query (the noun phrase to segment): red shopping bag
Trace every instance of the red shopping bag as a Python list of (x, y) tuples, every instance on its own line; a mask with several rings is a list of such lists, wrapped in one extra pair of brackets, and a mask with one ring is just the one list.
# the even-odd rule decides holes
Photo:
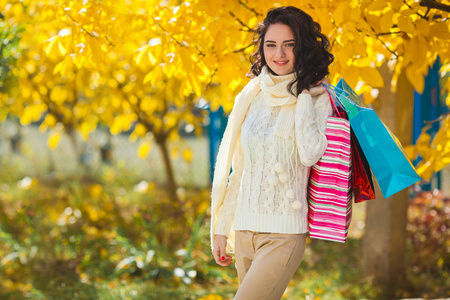
[(363, 202), (363, 201), (375, 199), (375, 195), (373, 182), (371, 170), (366, 158), (359, 144), (353, 131), (351, 131), (351, 142), (352, 164), (352, 178), (354, 201), (356, 203)]

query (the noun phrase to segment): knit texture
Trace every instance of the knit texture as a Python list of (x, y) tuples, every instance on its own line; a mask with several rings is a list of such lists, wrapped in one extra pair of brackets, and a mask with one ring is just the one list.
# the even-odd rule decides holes
[[(324, 153), (327, 143), (325, 135), (326, 120), (331, 113), (330, 101), (326, 93), (313, 98), (308, 94), (300, 94), (298, 98), (290, 94), (285, 87), (293, 80), (295, 73), (279, 76), (273, 75), (263, 70), (259, 77), (260, 91), (251, 102), (240, 130), (232, 156), (232, 171), (224, 193), (223, 200), (218, 207), (213, 233), (232, 237), (235, 230), (250, 230), (262, 232), (287, 233), (303, 233), (308, 231), (308, 220), (307, 189), (310, 167), (317, 162)], [(233, 249), (233, 243), (229, 244)]]

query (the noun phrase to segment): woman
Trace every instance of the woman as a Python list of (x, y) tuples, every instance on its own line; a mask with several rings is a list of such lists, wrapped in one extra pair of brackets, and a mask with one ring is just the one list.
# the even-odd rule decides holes
[[(321, 28), (309, 15), (297, 8), (289, 6), (269, 10), (266, 17), (256, 30), (258, 37), (255, 42), (258, 49), (251, 57), (253, 78), (238, 95), (228, 121), (224, 136), (220, 145), (215, 167), (212, 191), (212, 209), (211, 236), (214, 258), (220, 266), (229, 266), (233, 257), (226, 252), (234, 248), (239, 287), (235, 299), (280, 299), (291, 278), (302, 261), (308, 229), (308, 213), (307, 190), (310, 167), (316, 163), (324, 153), (327, 143), (325, 132), (327, 117), (332, 114), (330, 100), (322, 85), (315, 87), (328, 73), (328, 67), (335, 58), (328, 51), (329, 43), (325, 35), (320, 32)], [(229, 176), (230, 164), (233, 170)]]

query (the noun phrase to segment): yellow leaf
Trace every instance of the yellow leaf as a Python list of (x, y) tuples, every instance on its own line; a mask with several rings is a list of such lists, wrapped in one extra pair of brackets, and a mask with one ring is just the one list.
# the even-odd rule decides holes
[(56, 117), (52, 114), (51, 115), (50, 113), (46, 115), (44, 122), (42, 122), (39, 128), (39, 129), (41, 132), (45, 132), (46, 131), (48, 127), (53, 127), (56, 125), (57, 121)]
[(141, 137), (145, 136), (146, 132), (147, 134), (147, 129), (143, 124), (139, 123), (135, 126), (135, 127), (134, 131), (137, 135)]
[(192, 90), (196, 95), (196, 96), (200, 96), (201, 94), (200, 82), (196, 76), (194, 75), (190, 75), (192, 76), (187, 77), (187, 84), (188, 88)]
[(138, 149), (138, 156), (142, 159), (146, 158), (151, 149), (151, 144), (148, 142), (146, 141), (142, 143), (141, 144)]
[(44, 50), (48, 57), (49, 56), (56, 56), (57, 50), (58, 52), (57, 45), (57, 44), (60, 38), (61, 37), (57, 35), (52, 37), (46, 41), (47, 45), (45, 46)]
[(85, 62), (85, 57), (83, 55), (79, 54), (74, 54), (72, 57), (74, 65), (79, 69), (81, 69), (83, 66)]
[(154, 75), (152, 72), (149, 72), (149, 74), (148, 72), (144, 78), (143, 83), (146, 84), (150, 81), (151, 81), (151, 80)]
[(404, 1), (402, 0), (393, 0), (391, 1), (390, 2), (390, 3), (392, 7), (394, 10), (398, 10), (404, 3)]
[(61, 86), (59, 86), (52, 89), (50, 94), (50, 98), (55, 104), (59, 105), (63, 105), (64, 102), (68, 100), (69, 94), (67, 93), (69, 93), (67, 89)]
[(251, 18), (248, 23), (248, 25), (251, 29), (252, 28), (256, 27), (258, 22), (258, 18), (255, 16), (256, 17)]
[(447, 166), (450, 162), (450, 115), (447, 115), (444, 120), (441, 124), (442, 124), (438, 131), (435, 135), (431, 143), (431, 148), (434, 150), (432, 155), (436, 156), (434, 171), (437, 172)]
[[(450, 164), (450, 151), (448, 151), (445, 155), (441, 156), (441, 154), (436, 160), (434, 168), (434, 172), (439, 172)], [(446, 146), (449, 147), (450, 147), (450, 145)]]
[(368, 105), (372, 104), (377, 98), (378, 97), (373, 96), (371, 90), (367, 91), (366, 91), (362, 93), (362, 97), (364, 101), (364, 103), (366, 103)]
[(359, 7), (352, 7), (351, 10), (350, 16), (350, 20), (354, 22), (359, 21), (361, 17), (361, 8)]
[(58, 42), (58, 48), (61, 54), (64, 56), (66, 55), (67, 51), (64, 47), (61, 42)]
[(367, 14), (366, 17), (368, 24), (373, 27), (373, 29), (377, 32), (381, 32), (381, 29), (380, 24), (381, 18), (379, 16), (371, 15)]
[(25, 108), (21, 116), (20, 117), (20, 121), (22, 125), (26, 125), (33, 121), (38, 121), (43, 113), (47, 110), (47, 108), (45, 104), (42, 103), (38, 105), (30, 105), (26, 107)]
[(421, 73), (416, 71), (412, 66), (408, 66), (406, 70), (406, 74), (409, 81), (417, 92), (421, 94), (423, 93), (424, 87), (424, 77)]
[(139, 65), (141, 64), (144, 57), (148, 50), (148, 46), (149, 48), (148, 44), (147, 46), (144, 46), (136, 50), (135, 54), (134, 59), (137, 65)]
[(415, 146), (413, 145), (409, 145), (404, 147), (404, 152), (405, 152), (407, 156), (410, 161), (414, 161), (417, 157), (417, 150)]
[(393, 18), (394, 12), (393, 10), (389, 10), (389, 11), (383, 14), (381, 18), (380, 25), (381, 28), (383, 32), (390, 32), (390, 30), (393, 25)]
[(420, 162), (416, 168), (417, 174), (421, 177), (426, 180), (430, 180), (432, 176), (434, 167), (434, 161), (433, 157), (432, 160), (428, 161), (423, 160), (423, 161)]
[(431, 137), (428, 133), (424, 132), (422, 132), (418, 138), (416, 142), (416, 148), (418, 155), (420, 155), (422, 158), (427, 159), (429, 158), (431, 149), (430, 146)]
[(144, 79), (144, 84), (147, 84), (145, 83), (150, 82), (151, 85), (155, 85), (159, 82), (163, 81), (163, 71), (162, 67), (157, 65), (156, 67), (152, 69), (152, 71), (147, 74)]
[(382, 77), (378, 70), (376, 68), (368, 67), (363, 67), (360, 73), (361, 78), (369, 85), (373, 87), (384, 87), (384, 82)]
[(110, 130), (111, 134), (115, 135), (120, 133), (120, 132), (129, 130), (132, 124), (132, 122), (134, 122), (136, 118), (134, 115), (130, 114), (126, 115), (122, 115), (116, 116), (110, 128)]
[(387, 7), (387, 2), (382, 0), (378, 0), (374, 1), (366, 8), (368, 12), (369, 11), (377, 11), (382, 10)]
[(180, 57), (177, 59), (180, 59), (182, 63), (183, 69), (184, 71), (188, 72), (192, 71), (193, 67), (193, 63), (194, 63), (191, 58), (191, 54), (188, 50), (183, 47), (177, 51), (177, 55)]
[(345, 15), (349, 8), (349, 3), (345, 1), (343, 2), (341, 2), (336, 8), (333, 13), (333, 16), (336, 24), (342, 24), (344, 21), (344, 13)]
[(61, 133), (59, 132), (53, 132), (50, 136), (47, 143), (50, 149), (55, 149), (58, 145), (60, 141), (61, 137)]
[(413, 60), (414, 56), (414, 52), (416, 48), (414, 47), (413, 43), (415, 39), (414, 38), (409, 40), (404, 40), (402, 44), (399, 44), (398, 48), (399, 52), (403, 55), (403, 64), (407, 66), (409, 62), (410, 62)]
[(98, 64), (102, 62), (103, 58), (103, 51), (101, 46), (101, 42), (96, 38), (89, 38), (86, 43), (89, 47), (90, 52), (92, 56), (93, 63)]
[(398, 27), (403, 31), (412, 35), (414, 35), (414, 26), (412, 20), (409, 16), (407, 17), (406, 17), (402, 15), (402, 16), (399, 17), (398, 22)]
[(72, 64), (72, 59), (68, 56), (56, 65), (53, 71), (53, 74), (58, 74), (56, 73), (60, 72), (62, 77), (66, 75), (68, 70)]
[(148, 57), (150, 61), (150, 63), (154, 66), (157, 62), (157, 60), (154, 56), (149, 50), (148, 53)]
[(424, 36), (428, 36), (430, 32), (430, 26), (429, 22), (421, 18), (416, 21), (415, 22), (416, 28), (419, 32), (421, 34)]
[(84, 122), (83, 121), (79, 129), (81, 133), (84, 140), (87, 141), (88, 141), (90, 132), (91, 132), (96, 129), (98, 121), (98, 117), (94, 114), (93, 115), (89, 115)]
[(193, 154), (191, 150), (189, 149), (184, 149), (182, 154), (184, 159), (188, 162), (191, 162), (192, 160)]
[(430, 31), (432, 34), (434, 36), (441, 39), (449, 39), (450, 37), (449, 27), (448, 22), (443, 22), (439, 23), (436, 23), (431, 25), (430, 27)]

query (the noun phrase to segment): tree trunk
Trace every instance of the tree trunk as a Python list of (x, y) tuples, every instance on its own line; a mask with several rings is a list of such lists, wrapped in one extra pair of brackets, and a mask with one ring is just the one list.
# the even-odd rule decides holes
[(172, 203), (176, 203), (179, 204), (179, 200), (176, 193), (177, 189), (177, 185), (175, 179), (172, 165), (167, 145), (167, 137), (163, 137), (161, 138), (157, 138), (156, 141), (158, 144), (160, 148), (163, 159), (164, 165), (166, 172), (167, 191), (172, 201)]
[(71, 128), (67, 128), (66, 131), (72, 146), (73, 152), (78, 162), (80, 162), (80, 152), (78, 142), (76, 136), (76, 132)]
[[(403, 190), (388, 198), (384, 198), (377, 183), (375, 181), (377, 198), (368, 202), (366, 208), (366, 226), (363, 241), (363, 254), (364, 260), (363, 273), (364, 277), (371, 277), (375, 283), (381, 286), (385, 297), (394, 298), (397, 291), (404, 287), (406, 263), (406, 229), (407, 221), (408, 189)], [(403, 145), (410, 144), (412, 139), (412, 127), (411, 129), (413, 110), (413, 90), (404, 73), (400, 75), (397, 85), (397, 93), (391, 93), (391, 85), (392, 73), (385, 64), (379, 69), (384, 81), (385, 87), (381, 89), (378, 98), (381, 106), (376, 110), (379, 117), (399, 139)]]
[(84, 159), (84, 157), (83, 157), (85, 153), (83, 148), (84, 144), (83, 143), (85, 142), (82, 142), (81, 146), (78, 142), (77, 137), (77, 133), (72, 127), (68, 127), (66, 130), (66, 134), (67, 133), (73, 149), (74, 154), (78, 163), (81, 165), (83, 173), (84, 172), (88, 172), (90, 171), (90, 167)]

